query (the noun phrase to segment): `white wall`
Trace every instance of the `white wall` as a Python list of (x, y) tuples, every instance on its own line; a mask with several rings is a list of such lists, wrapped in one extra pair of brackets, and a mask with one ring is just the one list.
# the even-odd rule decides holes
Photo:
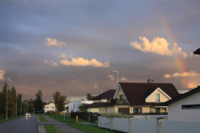
[(48, 111), (54, 111), (55, 113), (56, 108), (54, 103), (51, 103), (44, 106), (44, 113), (46, 113)]
[(129, 132), (129, 119), (127, 118), (113, 118), (113, 129), (116, 130), (124, 132)]
[(178, 121), (180, 122), (174, 121), (164, 121), (160, 122), (162, 123), (162, 133), (200, 133), (200, 123), (194, 122), (182, 122)]
[(179, 121), (196, 122), (200, 122), (200, 109), (182, 109), (182, 105), (195, 104), (200, 104), (200, 92), (198, 92), (185, 98), (180, 100), (173, 103), (168, 106), (168, 120), (173, 121)]
[[(156, 133), (158, 132), (157, 121), (158, 120), (152, 120), (138, 119), (132, 119), (132, 133)], [(168, 133), (170, 133), (169, 131)]]

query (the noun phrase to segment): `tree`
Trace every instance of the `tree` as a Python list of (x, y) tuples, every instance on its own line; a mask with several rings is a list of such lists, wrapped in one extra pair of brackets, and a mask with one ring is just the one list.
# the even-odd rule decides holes
[(94, 96), (93, 96), (89, 93), (87, 93), (87, 100), (91, 100)]
[(43, 110), (43, 106), (42, 95), (42, 91), (40, 90), (35, 94), (36, 98), (34, 103), (34, 107), (36, 111), (42, 111)]
[(66, 96), (62, 95), (61, 95), (59, 91), (57, 91), (53, 94), (54, 100), (54, 101), (57, 111), (60, 112), (63, 110), (64, 110), (64, 104), (66, 103), (64, 103), (66, 100)]
[(87, 112), (87, 109), (83, 103), (81, 106), (79, 106), (80, 111), (85, 112)]

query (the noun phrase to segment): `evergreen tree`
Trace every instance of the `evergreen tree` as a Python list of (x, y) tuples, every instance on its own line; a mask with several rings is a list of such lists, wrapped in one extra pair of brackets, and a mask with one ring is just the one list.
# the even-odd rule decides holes
[(43, 106), (42, 95), (42, 91), (40, 90), (35, 94), (36, 98), (34, 103), (34, 107), (36, 111), (43, 111)]

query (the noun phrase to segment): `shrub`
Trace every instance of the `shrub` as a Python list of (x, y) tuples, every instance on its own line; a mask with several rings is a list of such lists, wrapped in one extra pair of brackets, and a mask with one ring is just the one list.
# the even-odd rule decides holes
[(110, 112), (112, 113), (107, 113), (100, 115), (103, 117), (107, 117), (112, 118), (110, 117), (122, 118), (126, 118), (130, 117), (126, 114), (119, 113), (115, 112)]

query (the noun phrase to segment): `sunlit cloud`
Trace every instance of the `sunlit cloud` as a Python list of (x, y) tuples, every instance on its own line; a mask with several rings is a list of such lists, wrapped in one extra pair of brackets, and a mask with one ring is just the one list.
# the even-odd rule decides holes
[(73, 56), (73, 54), (67, 54), (63, 53), (57, 56), (60, 58), (64, 58), (65, 59), (74, 57)]
[(95, 84), (94, 87), (95, 89), (99, 87)]
[(187, 86), (187, 88), (192, 89), (194, 89), (198, 87), (199, 85), (200, 87), (200, 84), (193, 83), (189, 83)]
[(52, 80), (51, 82), (52, 84), (56, 83), (56, 82)]
[(48, 60), (45, 59), (44, 62), (46, 65), (48, 62)]
[(75, 80), (71, 81), (74, 83), (77, 81)]
[(78, 66), (86, 66), (101, 67), (108, 67), (109, 65), (109, 61), (108, 61), (104, 63), (100, 62), (95, 59), (94, 58), (90, 60), (82, 58), (83, 57), (76, 57), (78, 58), (73, 57), (71, 60), (70, 62), (70, 60), (66, 60), (64, 59), (59, 62), (64, 65), (65, 65), (69, 66), (67, 65)]
[(0, 80), (4, 80), (5, 78), (4, 77), (5, 71), (4, 70), (0, 70)]
[(6, 79), (10, 82), (11, 82), (13, 81), (9, 78)]
[(57, 66), (58, 64), (56, 62), (52, 61), (50, 63), (51, 66)]
[(112, 75), (108, 75), (108, 76), (111, 80), (115, 80), (114, 76)]
[(181, 47), (180, 46), (179, 48), (177, 43), (171, 44), (168, 43), (166, 39), (158, 37), (157, 38), (153, 38), (153, 41), (151, 42), (145, 37), (140, 37), (141, 42), (135, 41), (133, 43), (133, 40), (130, 44), (133, 48), (137, 49), (143, 52), (149, 52), (158, 54), (168, 56), (178, 55), (184, 57), (182, 58), (186, 58), (189, 54), (183, 51)]
[(66, 43), (61, 41), (59, 41), (56, 39), (52, 39), (48, 37), (45, 39), (45, 43), (48, 47), (55, 46), (61, 47), (65, 45), (66, 45)]
[(126, 81), (127, 79), (128, 78), (122, 77), (120, 80)]
[(200, 74), (195, 72), (196, 71), (188, 71), (190, 72), (177, 73), (177, 72), (173, 74), (166, 74), (165, 73), (164, 78), (172, 78), (185, 77), (196, 77), (200, 76)]

